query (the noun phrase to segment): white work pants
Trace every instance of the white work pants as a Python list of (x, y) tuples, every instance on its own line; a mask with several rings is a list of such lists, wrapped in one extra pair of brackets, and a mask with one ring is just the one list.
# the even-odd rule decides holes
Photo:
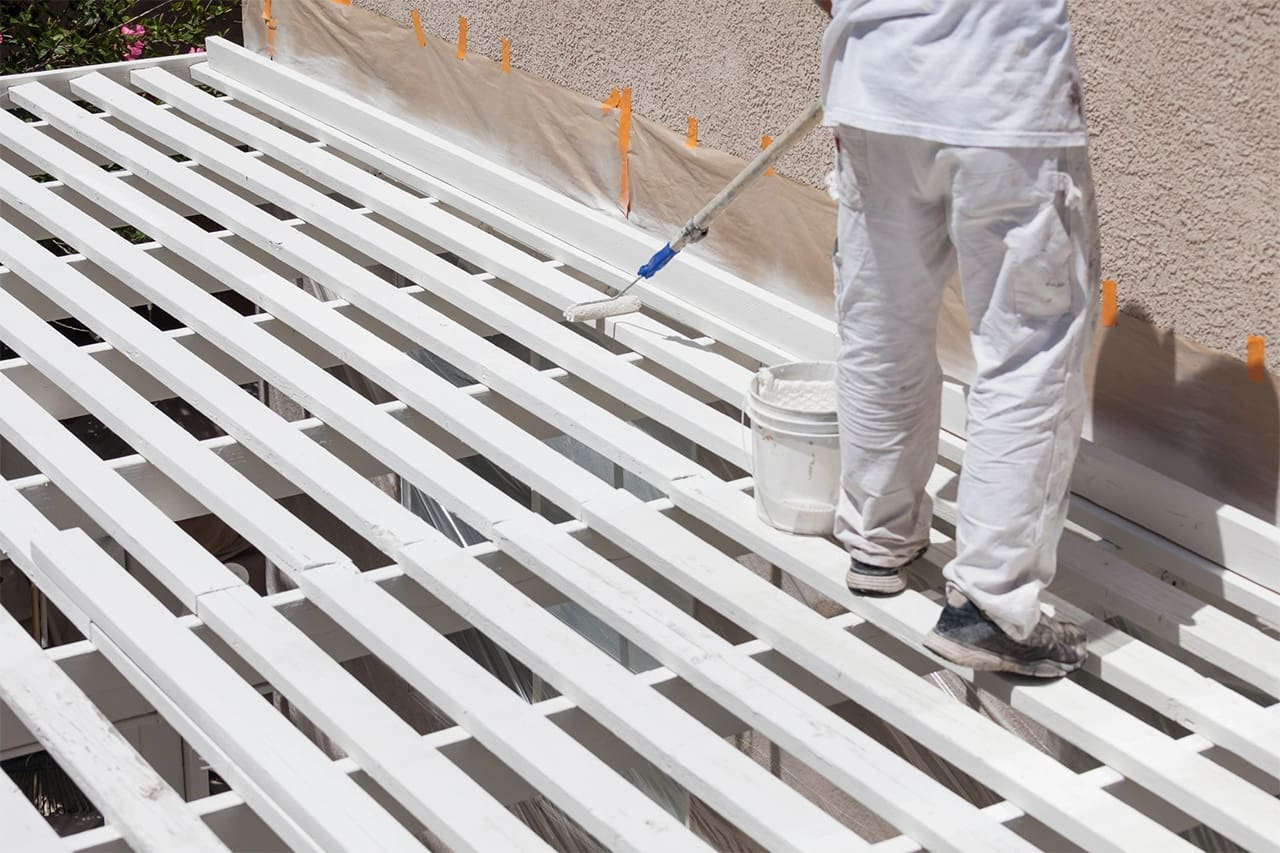
[(977, 367), (968, 398), (967, 444), (958, 493), (957, 557), (945, 568), (946, 578), (1015, 639), (1024, 639), (1039, 619), (1039, 592), (1052, 580), (1086, 400), (1082, 369), (1095, 322), (1099, 273), (1096, 217), (1087, 148), (994, 148), (962, 147), (841, 127), (837, 128), (839, 212), (834, 264), (839, 335), (838, 379), (843, 477), (835, 534), (856, 559), (877, 566), (899, 566), (927, 543), (932, 509), (924, 488), (936, 461), (942, 376), (936, 353), (936, 328), (943, 291), (957, 268)]

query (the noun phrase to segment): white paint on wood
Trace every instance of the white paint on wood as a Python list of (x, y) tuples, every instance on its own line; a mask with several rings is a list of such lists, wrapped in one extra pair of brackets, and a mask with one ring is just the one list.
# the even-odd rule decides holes
[(92, 615), (92, 640), (105, 635), (165, 693), (177, 700), (197, 725), (223, 746), (319, 844), (330, 850), (416, 850), (421, 846), (359, 787), (336, 769), (320, 750), (191, 634), (81, 532), (69, 531), (39, 539), (33, 545), (35, 560), (64, 590), (74, 590)]
[[(947, 666), (1114, 767), (1162, 797), (1245, 846), (1255, 846), (1266, 834), (1265, 826), (1280, 821), (1280, 802), (1105, 700), (1067, 679), (1026, 685), (1001, 674), (976, 673)], [(750, 499), (738, 492), (691, 480), (680, 483), (672, 496), (678, 506), (712, 522), (783, 569), (909, 643), (918, 644), (937, 619), (938, 606), (912, 590), (889, 600), (854, 596), (842, 584), (848, 557), (835, 543), (813, 537), (801, 538), (784, 535), (757, 519)], [(749, 608), (740, 599), (732, 618), (784, 649), (803, 636), (797, 624), (808, 620), (799, 613), (788, 624), (760, 608)], [(713, 589), (702, 586), (717, 599), (727, 598), (723, 584)], [(844, 651), (831, 644), (828, 657), (836, 661)], [(1093, 824), (1102, 827), (1101, 812), (1094, 812)]]
[[(223, 851), (227, 850), (171, 788), (5, 610), (0, 611), (0, 698), (12, 709), (109, 822), (121, 827), (122, 834), (135, 850), (156, 853), (172, 851)], [(5, 845), (14, 850), (25, 849), (21, 843), (15, 848), (5, 821)], [(24, 822), (19, 818), (16, 831), (22, 832)]]

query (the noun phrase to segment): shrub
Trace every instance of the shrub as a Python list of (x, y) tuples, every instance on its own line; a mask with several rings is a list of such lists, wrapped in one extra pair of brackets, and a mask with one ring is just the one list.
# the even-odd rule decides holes
[(0, 74), (15, 74), (69, 66), (88, 65), (190, 52), (201, 47), (206, 36), (227, 34), (235, 24), (239, 0), (53, 0), (0, 0), (6, 12), (0, 22)]

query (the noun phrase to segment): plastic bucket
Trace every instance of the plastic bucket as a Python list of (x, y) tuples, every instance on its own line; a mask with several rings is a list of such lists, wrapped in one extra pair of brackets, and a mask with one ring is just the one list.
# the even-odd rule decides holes
[(796, 391), (795, 379), (808, 383), (832, 383), (827, 396), (834, 401), (835, 364), (831, 362), (795, 362), (764, 369), (751, 381), (746, 410), (751, 419), (754, 463), (755, 502), (758, 516), (774, 527), (791, 533), (829, 535), (833, 532), (841, 471), (836, 407), (811, 396), (805, 399), (783, 391)]

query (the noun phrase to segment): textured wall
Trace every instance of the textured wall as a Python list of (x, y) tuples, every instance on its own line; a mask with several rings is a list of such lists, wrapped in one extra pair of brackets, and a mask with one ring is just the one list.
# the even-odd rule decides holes
[[(1085, 80), (1103, 229), (1104, 273), (1118, 280), (1122, 311), (1241, 359), (1248, 333), (1267, 337), (1269, 366), (1280, 370), (1280, 5), (1273, 0), (1072, 0), (1072, 14)], [(644, 3), (609, 0), (433, 0), (357, 0), (353, 2), (408, 24), (410, 8), (420, 7), (425, 29), (449, 41), (456, 39), (458, 14), (469, 17), (469, 51), (496, 58), (501, 36), (512, 39), (514, 65), (591, 96), (603, 96), (614, 85), (632, 85), (635, 110), (683, 134), (687, 115), (699, 118), (702, 143), (746, 157), (758, 148), (760, 134), (780, 131), (816, 91), (819, 42), (825, 18), (806, 0), (650, 0)], [(781, 171), (796, 179), (820, 185), (829, 165), (829, 135), (817, 134), (784, 160)]]

